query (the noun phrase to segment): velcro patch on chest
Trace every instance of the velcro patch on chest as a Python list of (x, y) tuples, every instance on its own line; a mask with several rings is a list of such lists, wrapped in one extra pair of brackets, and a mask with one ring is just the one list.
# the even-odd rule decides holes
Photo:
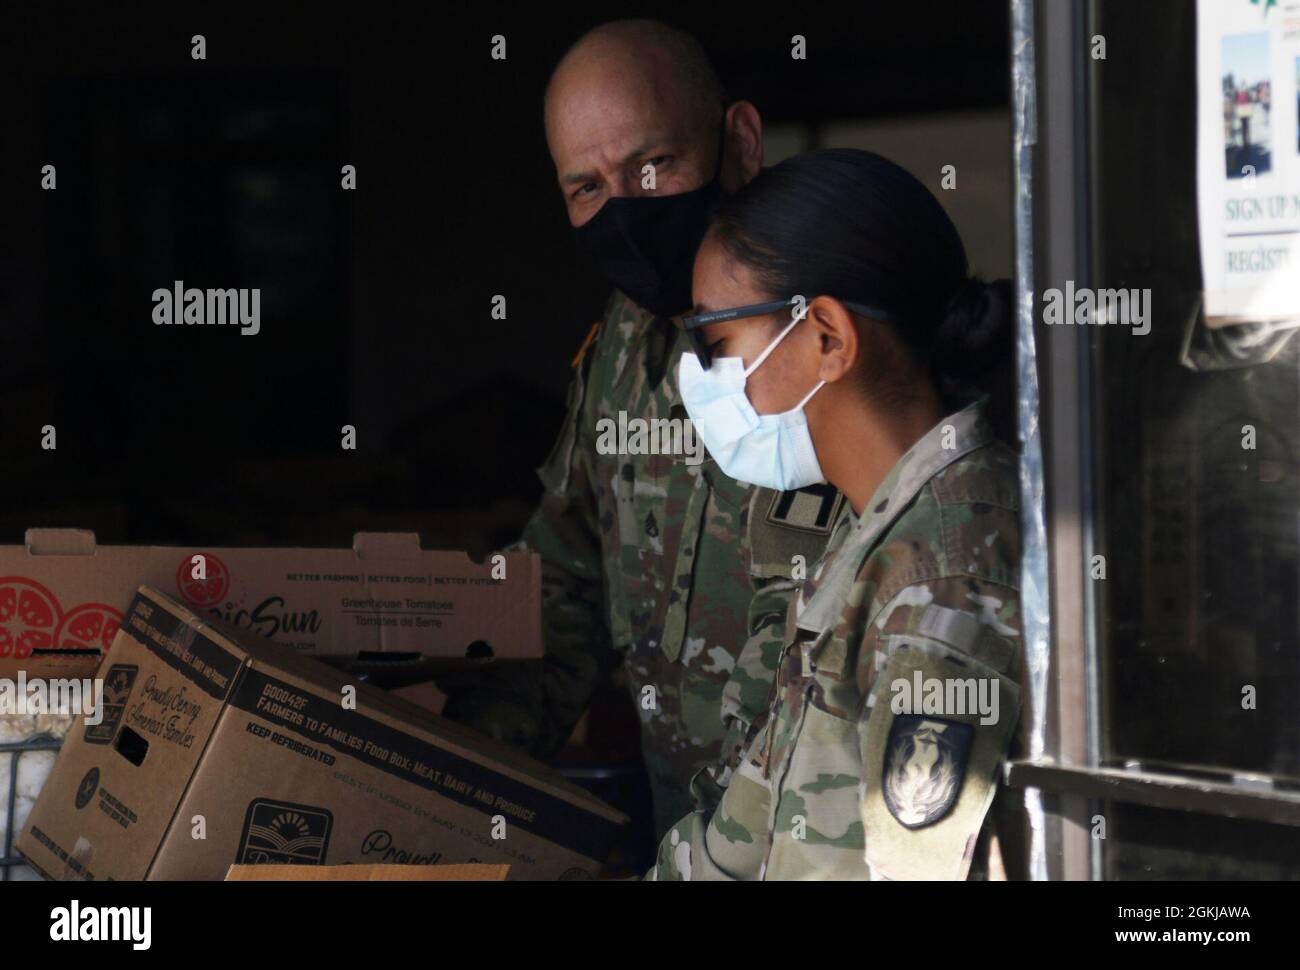
[(751, 574), (760, 577), (806, 578), (821, 557), (836, 527), (849, 511), (845, 498), (830, 484), (818, 484), (794, 491), (780, 492), (760, 488), (754, 490), (749, 509), (748, 537), (751, 553)]
[(766, 517), (768, 523), (817, 535), (828, 536), (845, 501), (844, 496), (828, 482), (804, 487), (798, 490), (773, 493)]

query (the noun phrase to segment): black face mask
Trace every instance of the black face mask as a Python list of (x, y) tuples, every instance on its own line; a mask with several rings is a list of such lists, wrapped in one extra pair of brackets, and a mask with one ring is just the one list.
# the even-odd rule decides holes
[(698, 189), (669, 196), (616, 197), (608, 199), (592, 219), (574, 231), (610, 282), (639, 305), (660, 316), (674, 316), (692, 307), (691, 290), (694, 257), (707, 229), (712, 211), (722, 194), (720, 180), (723, 140), (720, 136), (717, 167), (710, 182)]

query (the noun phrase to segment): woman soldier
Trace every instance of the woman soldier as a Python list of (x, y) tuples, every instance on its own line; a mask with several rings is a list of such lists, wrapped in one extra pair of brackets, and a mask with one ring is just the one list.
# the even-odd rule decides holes
[(953, 879), (999, 877), (1002, 869), (992, 806), (1018, 721), (1020, 656), (1018, 488), (1016, 456), (994, 438), (979, 381), (1012, 356), (1010, 286), (971, 279), (961, 238), (935, 198), (910, 174), (876, 154), (831, 149), (793, 158), (765, 172), (724, 203), (697, 255), (693, 283), (696, 312), (685, 321), (697, 351), (680, 362), (679, 381), (684, 404), (712, 459), (734, 479), (785, 491), (828, 480), (847, 497), (854, 515), (843, 517), (821, 561), (790, 608), (784, 650), (767, 717), (756, 724), (718, 807), (687, 816), (664, 837), (651, 878), (738, 879)]

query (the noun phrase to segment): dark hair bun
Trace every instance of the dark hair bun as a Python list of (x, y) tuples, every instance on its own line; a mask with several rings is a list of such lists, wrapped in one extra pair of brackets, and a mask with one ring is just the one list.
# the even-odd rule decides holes
[(1014, 288), (1010, 280), (998, 280), (986, 283), (975, 276), (962, 281), (955, 289), (945, 305), (933, 337), (932, 353), (938, 369), (958, 375), (978, 373), (996, 356), (1006, 352), (1011, 334), (1014, 306)]
[(958, 283), (946, 303), (931, 345), (931, 376), (948, 406), (960, 406), (988, 391), (996, 398), (1010, 398), (992, 403), (997, 411), (1014, 405), (1014, 385), (1015, 337), (1015, 286), (1008, 279), (986, 283), (975, 276)]

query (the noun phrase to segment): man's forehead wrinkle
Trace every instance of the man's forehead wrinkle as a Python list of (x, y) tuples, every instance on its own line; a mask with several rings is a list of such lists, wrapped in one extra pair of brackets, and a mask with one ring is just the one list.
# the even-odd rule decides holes
[(667, 137), (655, 132), (648, 132), (642, 127), (634, 123), (612, 125), (604, 125), (592, 131), (582, 144), (573, 150), (570, 163), (562, 174), (562, 179), (578, 174), (589, 175), (607, 167), (619, 167), (637, 159), (653, 146), (665, 143)]
[(613, 98), (577, 94), (572, 98), (555, 104), (552, 129), (553, 140), (567, 149), (563, 176), (579, 171), (590, 172), (596, 168), (626, 164), (652, 148), (673, 144), (675, 137), (673, 125), (667, 123), (663, 114), (641, 105), (645, 103), (631, 98)]

